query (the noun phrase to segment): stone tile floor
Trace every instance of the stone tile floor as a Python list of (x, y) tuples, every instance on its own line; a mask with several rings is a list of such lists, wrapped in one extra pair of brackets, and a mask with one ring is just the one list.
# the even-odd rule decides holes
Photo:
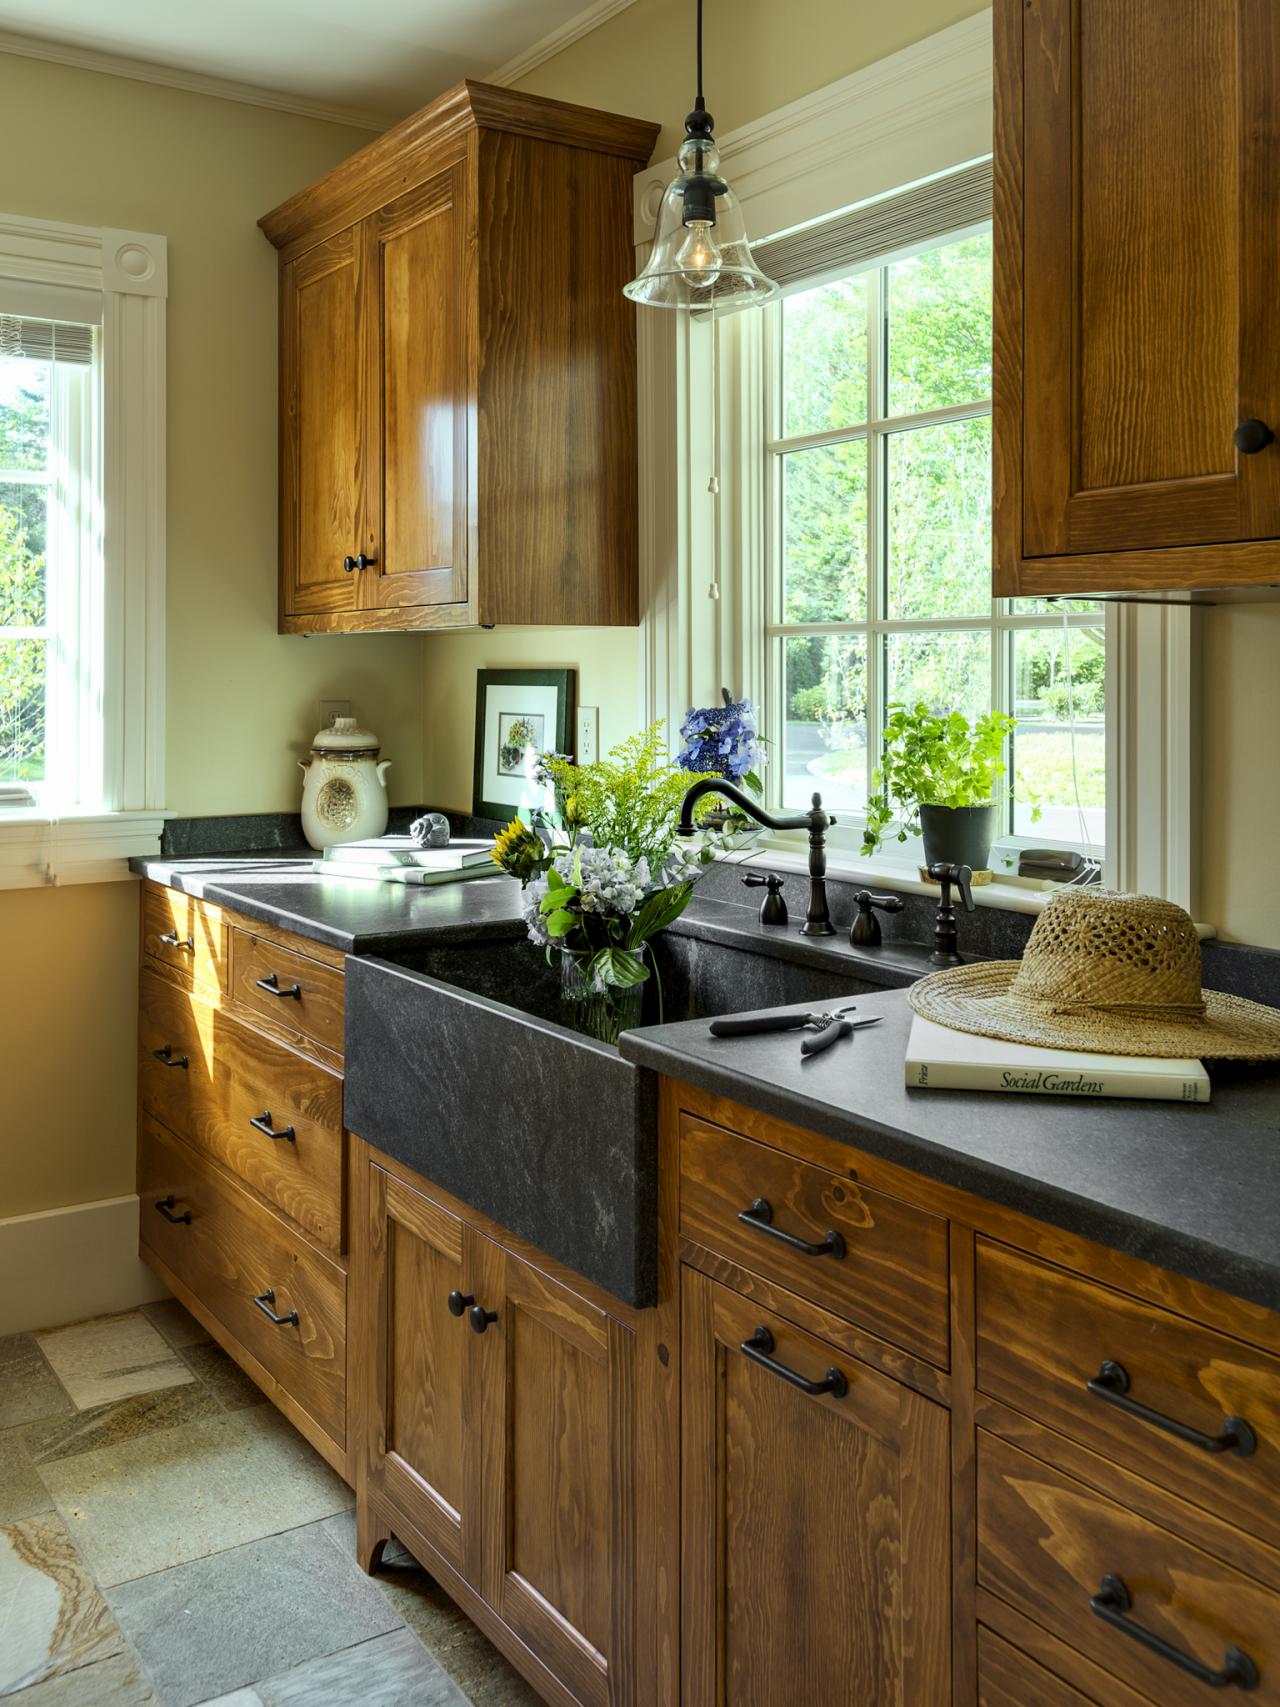
[(131, 1312), (46, 1332), (0, 1338), (0, 1699), (35, 1707), (461, 1707), (538, 1707), (535, 1694), (404, 1550), (393, 1548), (379, 1577), (367, 1578), (355, 1564), (352, 1494), (180, 1305), (169, 1300)]

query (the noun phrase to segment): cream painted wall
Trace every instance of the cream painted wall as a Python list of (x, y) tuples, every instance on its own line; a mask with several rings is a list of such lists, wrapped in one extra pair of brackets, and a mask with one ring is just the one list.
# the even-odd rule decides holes
[[(256, 228), (257, 216), (361, 146), (367, 133), (235, 103), (0, 54), (0, 103), (10, 137), (27, 139), (0, 157), (0, 211), (44, 218), (155, 231), (169, 238), (167, 803), (181, 814), (289, 808), (300, 794), (294, 759), (317, 727), (319, 697), (347, 697), (383, 737), (396, 799), (421, 799), (421, 640), (405, 637), (300, 639), (275, 635), (276, 479), (276, 255)], [(133, 1188), (137, 941), (137, 886), (117, 884), (0, 893), (0, 1217), (129, 1193)]]
[(1217, 606), (1203, 612), (1203, 706), (1202, 913), (1225, 938), (1280, 949), (1280, 894), (1277, 890), (1273, 852), (1280, 843), (1280, 767), (1277, 763), (1276, 731), (1280, 721), (1280, 604)]

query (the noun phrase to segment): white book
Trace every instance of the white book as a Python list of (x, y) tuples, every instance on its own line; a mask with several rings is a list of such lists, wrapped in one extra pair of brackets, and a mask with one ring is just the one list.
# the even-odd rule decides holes
[(907, 1087), (986, 1090), (1092, 1097), (1117, 1097), (1204, 1103), (1211, 1101), (1211, 1083), (1202, 1061), (1095, 1053), (1022, 1044), (961, 1032), (913, 1014), (905, 1061), (905, 1080)]
[(470, 866), (491, 864), (492, 839), (458, 838), (441, 848), (422, 848), (408, 836), (389, 835), (335, 846), (324, 851), (324, 861), (341, 864), (367, 864), (391, 867), (402, 866), (436, 870), (452, 870)]
[(374, 882), (389, 882), (407, 886), (431, 886), (470, 879), (505, 876), (491, 861), (487, 867), (473, 865), (451, 869), (432, 870), (414, 866), (380, 865), (372, 863), (348, 862), (325, 858), (313, 862), (312, 869), (317, 875)]

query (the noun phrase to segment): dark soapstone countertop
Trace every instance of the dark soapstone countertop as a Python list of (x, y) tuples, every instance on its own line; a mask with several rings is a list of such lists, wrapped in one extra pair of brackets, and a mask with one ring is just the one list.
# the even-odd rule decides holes
[(859, 997), (858, 1014), (881, 1013), (883, 1022), (804, 1060), (794, 1033), (715, 1040), (702, 1020), (626, 1032), (620, 1046), (625, 1059), (866, 1151), (924, 1175), (1256, 1303), (1280, 1309), (1280, 1070), (1214, 1069), (1214, 1101), (1205, 1105), (908, 1089), (902, 1071), (911, 1014), (904, 991), (885, 991)]

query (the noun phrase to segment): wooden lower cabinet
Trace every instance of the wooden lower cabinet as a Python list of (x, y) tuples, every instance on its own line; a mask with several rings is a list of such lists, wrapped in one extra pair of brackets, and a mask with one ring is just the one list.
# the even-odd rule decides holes
[(365, 1498), (372, 1497), (389, 1527), (406, 1539), (429, 1571), (441, 1560), (478, 1598), (491, 1616), (480, 1620), (519, 1662), (532, 1656), (535, 1683), (559, 1685), (547, 1698), (592, 1707), (638, 1707), (634, 1686), (633, 1332), (558, 1280), (468, 1224), (430, 1194), (372, 1162), (367, 1177), (368, 1211), (355, 1268), (371, 1321), (371, 1379), (365, 1403)]
[(832, 1707), (932, 1707), (950, 1699), (950, 1626), (949, 1419), (945, 1410), (698, 1273), (683, 1273), (683, 1588), (683, 1707), (765, 1707), (766, 1703), (808, 1701)]

